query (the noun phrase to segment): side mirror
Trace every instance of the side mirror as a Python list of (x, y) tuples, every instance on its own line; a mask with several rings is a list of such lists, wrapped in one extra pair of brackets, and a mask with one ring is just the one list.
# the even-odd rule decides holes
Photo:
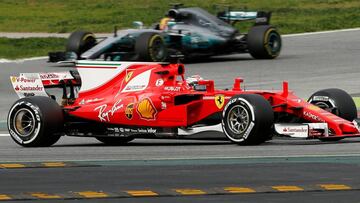
[(143, 29), (144, 25), (143, 27), (143, 22), (139, 21), (135, 21), (134, 20), (133, 25), (135, 28), (136, 29)]

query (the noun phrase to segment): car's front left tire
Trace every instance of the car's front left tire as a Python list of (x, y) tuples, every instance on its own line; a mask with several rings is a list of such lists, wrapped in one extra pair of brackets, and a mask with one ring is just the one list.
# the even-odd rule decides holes
[(237, 95), (231, 98), (224, 108), (222, 116), (222, 127), (225, 134), (228, 139), (235, 143), (243, 145), (253, 145), (260, 144), (271, 138), (271, 132), (274, 121), (274, 113), (270, 104), (265, 98), (260, 95), (254, 94), (240, 94), (242, 95)]
[(46, 147), (52, 145), (58, 141), (62, 134), (63, 126), (64, 123), (63, 118), (63, 112), (60, 106), (53, 100), (47, 97), (37, 96), (32, 97), (28, 97), (20, 99), (14, 103), (9, 112), (7, 122), (10, 135), (15, 142), (20, 145), (26, 147)]

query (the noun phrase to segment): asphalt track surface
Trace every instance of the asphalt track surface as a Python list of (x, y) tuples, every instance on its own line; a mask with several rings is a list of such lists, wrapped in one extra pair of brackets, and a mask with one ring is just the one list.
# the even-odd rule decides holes
[[(51, 197), (55, 198), (51, 202), (178, 202), (349, 202), (360, 202), (360, 179), (358, 175), (360, 167), (360, 139), (349, 139), (336, 142), (322, 142), (315, 140), (299, 140), (275, 139), (259, 146), (238, 146), (225, 141), (151, 140), (138, 139), (125, 146), (105, 146), (91, 138), (78, 138), (64, 137), (51, 148), (23, 148), (16, 145), (7, 135), (0, 137), (0, 200), (19, 200), (19, 202), (34, 202)], [(277, 60), (253, 60), (247, 55), (237, 55), (194, 62), (187, 65), (187, 75), (200, 74), (203, 78), (214, 79), (218, 88), (232, 87), (233, 77), (240, 76), (245, 79), (247, 89), (280, 89), (282, 80), (288, 80), (291, 88), (302, 98), (306, 98), (317, 90), (332, 87), (341, 88), (355, 95), (359, 94), (360, 31), (343, 32), (285, 37), (283, 53)], [(21, 62), (0, 64), (0, 120), (5, 120), (9, 106), (17, 99), (9, 83), (9, 75), (21, 72), (55, 71), (68, 69), (68, 67), (57, 67), (46, 64), (44, 59)]]

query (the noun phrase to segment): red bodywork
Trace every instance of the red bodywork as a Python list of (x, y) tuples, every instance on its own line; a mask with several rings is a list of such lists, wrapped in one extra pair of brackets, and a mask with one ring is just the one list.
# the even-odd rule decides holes
[[(241, 89), (242, 78), (235, 79), (232, 89), (228, 90), (219, 90), (215, 89), (214, 81), (210, 80), (199, 80), (197, 84), (201, 90), (197, 90), (186, 82), (184, 78), (184, 66), (180, 64), (134, 64), (129, 66), (123, 71), (111, 78), (105, 83), (94, 88), (79, 92), (78, 97), (72, 102), (63, 107), (69, 114), (76, 117), (99, 122), (127, 126), (172, 127), (186, 127), (191, 126), (205, 119), (214, 114), (222, 112), (225, 105), (232, 96), (240, 94), (257, 94), (261, 95), (268, 100), (273, 107), (274, 112), (288, 113), (311, 123), (327, 123), (332, 132), (332, 136), (340, 136), (344, 137), (359, 136), (359, 131), (352, 122), (343, 119), (303, 100), (289, 91), (287, 82), (283, 82), (283, 89), (278, 91), (251, 91)], [(150, 73), (146, 87), (127, 86), (134, 78), (147, 71), (150, 71)], [(76, 66), (81, 74), (81, 69), (112, 69), (117, 68), (110, 66), (100, 67), (80, 65)], [(44, 83), (45, 87), (53, 85), (57, 81), (50, 81), (48, 84)], [(80, 82), (71, 79), (69, 82), (76, 84)], [(126, 87), (129, 91), (124, 91)], [(136, 89), (142, 89), (137, 92)]]

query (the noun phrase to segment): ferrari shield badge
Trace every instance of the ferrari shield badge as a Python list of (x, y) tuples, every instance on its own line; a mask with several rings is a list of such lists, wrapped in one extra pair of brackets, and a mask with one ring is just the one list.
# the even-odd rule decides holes
[(224, 95), (215, 95), (215, 102), (216, 106), (220, 109), (224, 106), (225, 102), (225, 98)]
[(133, 72), (128, 72), (125, 77), (125, 82), (128, 82), (132, 76), (133, 74)]

